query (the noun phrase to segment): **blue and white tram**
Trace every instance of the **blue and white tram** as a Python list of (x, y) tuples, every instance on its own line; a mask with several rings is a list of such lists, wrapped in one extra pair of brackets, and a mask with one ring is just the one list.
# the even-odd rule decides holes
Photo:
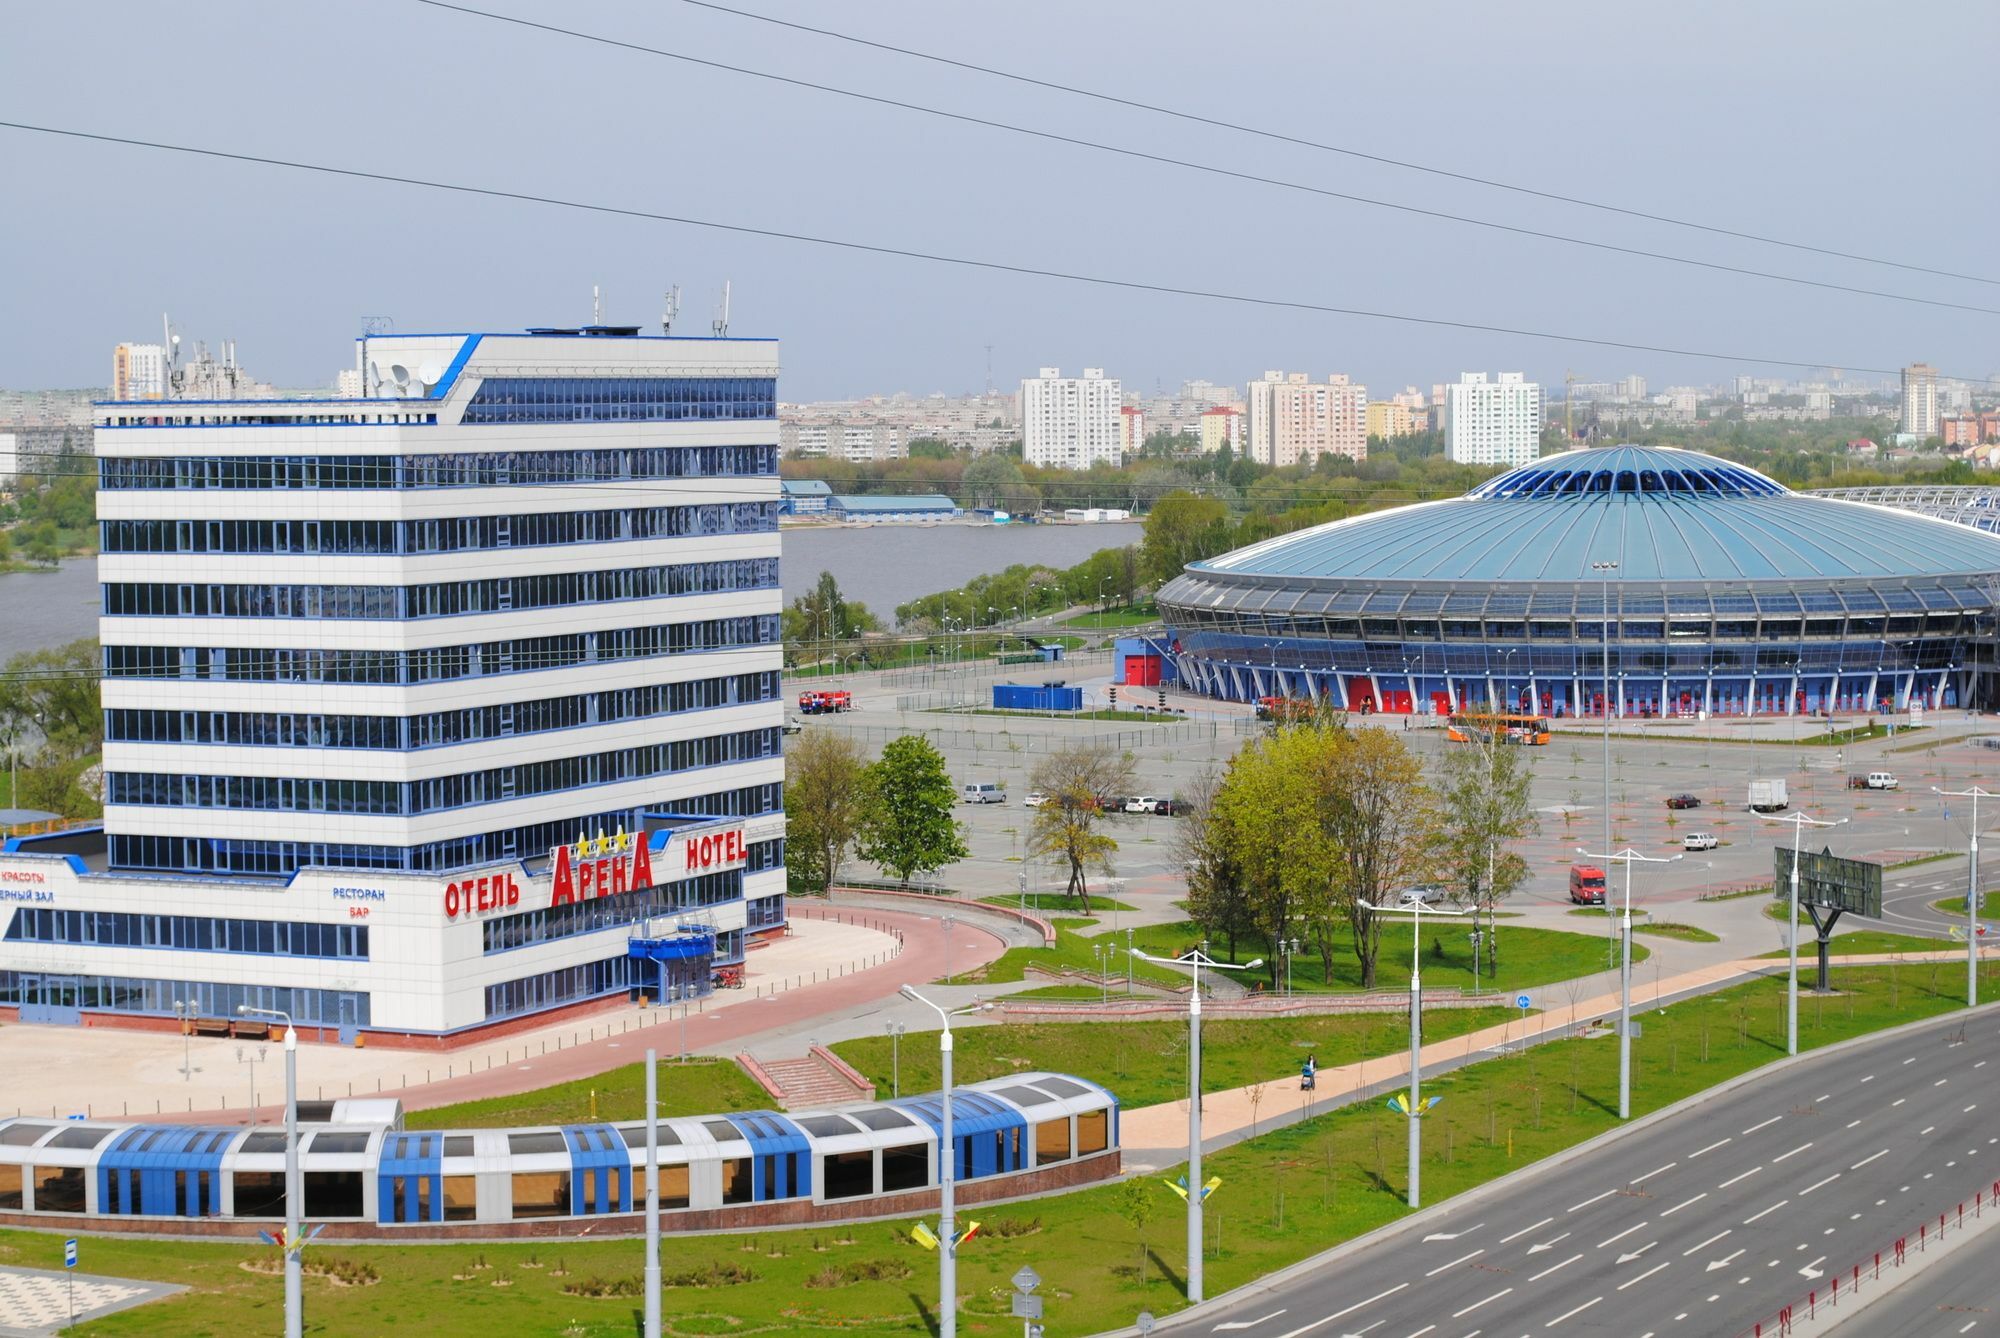
[[(407, 1131), (395, 1101), (357, 1100), (306, 1106), (300, 1132), (303, 1217), (340, 1237), (541, 1234), (534, 1222), (630, 1215), (644, 1208), (644, 1123), (427, 1131)], [(779, 1225), (916, 1212), (938, 1184), (943, 1098), (935, 1094), (805, 1113), (746, 1112), (660, 1120), (658, 1134), (663, 1226), (669, 1231)], [(0, 1224), (75, 1226), (81, 1221), (127, 1229), (232, 1233), (229, 1224), (280, 1221), (286, 1211), (282, 1128), (0, 1119)], [(953, 1100), (955, 1176), (968, 1203), (1113, 1177), (1118, 1171), (1118, 1102), (1106, 1088), (1072, 1076), (1033, 1072), (956, 1087)]]

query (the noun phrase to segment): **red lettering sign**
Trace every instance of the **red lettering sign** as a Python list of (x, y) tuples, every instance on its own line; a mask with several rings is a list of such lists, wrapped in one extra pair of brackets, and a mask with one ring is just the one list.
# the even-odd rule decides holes
[(581, 840), (577, 846), (558, 846), (552, 853), (552, 881), (551, 906), (650, 888), (653, 884), (648, 835), (643, 830), (624, 840), (630, 851), (596, 858), (587, 858), (577, 854), (578, 848), (593, 849), (591, 842)]
[[(518, 905), (520, 898), (520, 888), (512, 872), (489, 875), (448, 884), (444, 894), (444, 908), (447, 919), (474, 912), (484, 913), (506, 909)], [(364, 907), (360, 912), (364, 917), (367, 913)]]
[(685, 867), (688, 872), (702, 871), (739, 862), (747, 858), (747, 845), (741, 827), (725, 831), (688, 838), (685, 844)]

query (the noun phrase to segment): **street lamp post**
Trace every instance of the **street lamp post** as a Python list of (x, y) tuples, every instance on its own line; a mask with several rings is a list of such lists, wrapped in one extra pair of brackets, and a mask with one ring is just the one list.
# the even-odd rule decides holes
[(937, 1338), (956, 1338), (956, 1248), (955, 1205), (956, 1151), (953, 1110), (953, 1041), (950, 1018), (974, 1011), (979, 1007), (956, 1010), (945, 1009), (919, 993), (912, 985), (904, 984), (899, 992), (903, 997), (932, 1009), (941, 1018), (940, 1047), (942, 1075), (941, 1116), (941, 1143), (939, 1157), (940, 1211), (938, 1237), (940, 1294)]
[(1613, 843), (1611, 804), (1610, 715), (1611, 707), (1609, 653), (1609, 625), (1611, 614), (1609, 594), (1611, 577), (1620, 565), (1615, 561), (1597, 561), (1591, 563), (1591, 569), (1600, 574), (1601, 586), (1600, 630), (1601, 634), (1601, 721), (1603, 776), (1604, 846), (1609, 850)]
[(1802, 832), (1805, 826), (1830, 827), (1844, 824), (1848, 819), (1822, 820), (1812, 818), (1802, 812), (1795, 812), (1782, 815), (1757, 813), (1761, 820), (1790, 823), (1794, 826), (1794, 856), (1791, 869), (1787, 942), (1788, 946), (1788, 1055), (1796, 1055), (1798, 1051), (1797, 1005), (1798, 1001), (1798, 961), (1797, 950), (1800, 882), (1799, 859)]
[(190, 1022), (196, 1010), (196, 1005), (191, 1002), (177, 999), (174, 1003), (174, 1010), (180, 1022), (184, 1043), (184, 1062), (181, 1070), (185, 1081), (191, 1080), (191, 1029)]
[(285, 1011), (238, 1005), (238, 1015), (266, 1017), (282, 1021), (286, 1028), (284, 1039), (286, 1085), (285, 1126), (286, 1130), (284, 1272), (284, 1338), (302, 1338), (302, 1283), (301, 1196), (297, 1118), (297, 1033), (291, 1015)]
[(1995, 798), (2000, 796), (1975, 784), (1968, 789), (1957, 791), (1944, 791), (1933, 785), (1933, 792), (1943, 797), (1969, 797), (1973, 803), (1969, 831), (1969, 853), (1966, 930), (1968, 959), (1967, 996), (1968, 1008), (1977, 1004), (1977, 988), (1979, 884), (1978, 854), (1979, 850), (1979, 830), (1978, 807), (1980, 798)]
[(1203, 1261), (1203, 1204), (1200, 1063), (1200, 1006), (1202, 969), (1241, 971), (1255, 970), (1264, 964), (1260, 957), (1242, 965), (1218, 962), (1207, 954), (1204, 945), (1174, 958), (1157, 958), (1133, 948), (1130, 955), (1162, 965), (1184, 965), (1193, 967), (1193, 986), (1189, 998), (1190, 1053), (1189, 1076), (1189, 1166), (1186, 1185), (1188, 1210), (1187, 1231), (1187, 1295), (1190, 1305), (1204, 1300)]
[(1626, 868), (1625, 897), (1621, 920), (1621, 998), (1619, 1036), (1619, 1119), (1630, 1119), (1631, 1011), (1632, 915), (1631, 905), (1634, 864), (1639, 863), (1670, 863), (1684, 858), (1681, 854), (1665, 857), (1650, 857), (1630, 847), (1617, 852), (1593, 853), (1578, 847), (1577, 853), (1587, 858), (1623, 862)]
[(1427, 905), (1419, 894), (1409, 906), (1387, 906), (1363, 902), (1362, 907), (1376, 914), (1411, 915), (1413, 927), (1412, 969), (1410, 981), (1410, 1040), (1408, 1109), (1405, 1113), (1408, 1121), (1408, 1204), (1412, 1209), (1420, 1206), (1420, 1161), (1421, 1145), (1420, 1120), (1424, 1110), (1421, 1100), (1421, 988), (1420, 975), (1421, 925), (1424, 914), (1454, 916), (1465, 914), (1462, 909), (1444, 909)]
[(645, 1055), (646, 1073), (646, 1157), (645, 1220), (645, 1255), (643, 1273), (643, 1338), (661, 1338), (661, 1278), (659, 1258), (659, 1174), (658, 1149), (657, 1049), (648, 1048)]

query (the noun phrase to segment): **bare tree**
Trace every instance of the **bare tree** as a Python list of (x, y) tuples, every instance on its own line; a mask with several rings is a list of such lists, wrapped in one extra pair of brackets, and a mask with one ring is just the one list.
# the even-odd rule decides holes
[(1131, 755), (1097, 743), (1083, 742), (1062, 747), (1043, 758), (1030, 772), (1031, 787), (1047, 796), (1047, 802), (1034, 811), (1028, 835), (1029, 854), (1059, 859), (1069, 870), (1067, 893), (1083, 911), (1089, 911), (1088, 878), (1093, 871), (1108, 875), (1113, 871), (1112, 856), (1118, 848), (1116, 840), (1101, 829), (1104, 798), (1124, 794), (1132, 785), (1133, 763)]

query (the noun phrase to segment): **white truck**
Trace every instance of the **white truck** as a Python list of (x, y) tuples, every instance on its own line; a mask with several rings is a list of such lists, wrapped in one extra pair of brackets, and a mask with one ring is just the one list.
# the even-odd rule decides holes
[(1789, 804), (1787, 784), (1784, 778), (1769, 779), (1754, 779), (1749, 783), (1747, 808), (1756, 812), (1774, 812), (1786, 809)]

